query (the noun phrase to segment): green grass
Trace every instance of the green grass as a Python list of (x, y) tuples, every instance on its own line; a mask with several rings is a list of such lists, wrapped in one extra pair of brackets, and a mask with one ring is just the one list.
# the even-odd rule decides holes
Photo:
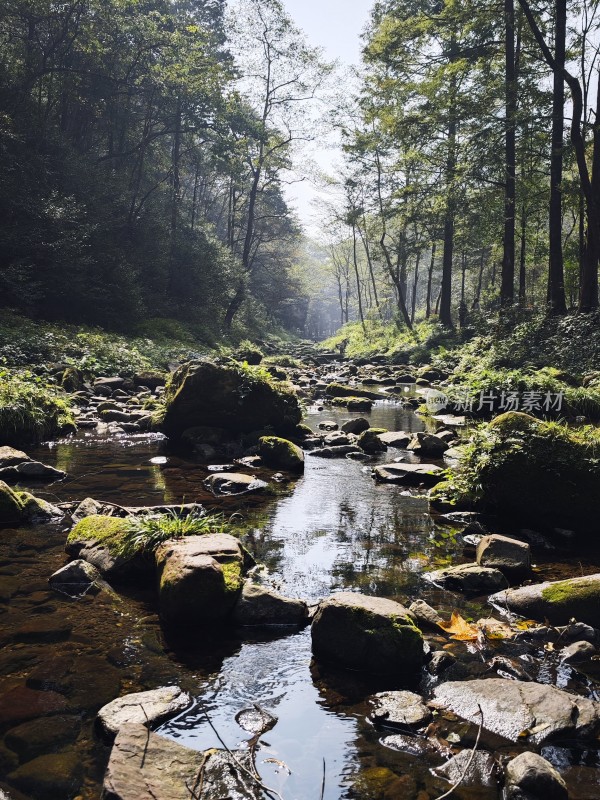
[(202, 535), (227, 532), (230, 528), (229, 523), (222, 514), (203, 514), (194, 513), (184, 516), (172, 511), (162, 515), (143, 516), (130, 520), (126, 530), (121, 537), (119, 543), (119, 554), (125, 556), (131, 556), (141, 553), (154, 553), (163, 542), (174, 539), (178, 540), (191, 535)]
[(0, 441), (4, 444), (19, 444), (23, 442), (35, 442), (50, 438), (65, 430), (74, 429), (74, 418), (66, 395), (55, 386), (48, 383), (42, 378), (26, 371), (18, 372), (2, 369), (0, 373)]

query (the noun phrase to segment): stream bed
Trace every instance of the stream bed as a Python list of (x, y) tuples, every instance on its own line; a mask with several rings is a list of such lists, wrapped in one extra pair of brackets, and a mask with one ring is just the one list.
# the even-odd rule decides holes
[[(93, 722), (98, 708), (120, 694), (177, 682), (195, 698), (192, 708), (161, 726), (158, 732), (192, 748), (238, 747), (250, 738), (234, 719), (239, 712), (257, 704), (278, 718), (275, 726), (261, 737), (255, 761), (264, 781), (286, 800), (319, 800), (324, 780), (324, 800), (348, 799), (433, 800), (449, 787), (430, 770), (448, 758), (442, 753), (401, 752), (381, 743), (382, 734), (367, 721), (365, 698), (380, 687), (348, 673), (331, 672), (311, 660), (310, 629), (294, 633), (270, 632), (220, 635), (192, 629), (183, 641), (165, 642), (159, 625), (154, 593), (121, 587), (118, 603), (100, 595), (74, 601), (48, 589), (47, 578), (67, 561), (64, 552), (65, 524), (3, 530), (0, 548), (0, 732), (8, 736), (0, 746), (0, 784), (16, 800), (99, 800), (109, 748), (98, 735)], [(475, 619), (489, 614), (488, 607), (422, 581), (422, 571), (466, 560), (457, 530), (436, 521), (425, 498), (400, 486), (376, 484), (370, 476), (372, 465), (409, 453), (392, 450), (366, 463), (348, 459), (325, 459), (307, 455), (304, 476), (278, 485), (272, 496), (214, 497), (202, 485), (208, 469), (184, 454), (172, 451), (163, 436), (156, 434), (106, 436), (91, 431), (28, 450), (32, 456), (68, 472), (68, 478), (45, 489), (27, 486), (54, 503), (91, 497), (129, 506), (198, 501), (235, 518), (247, 547), (266, 568), (269, 583), (284, 594), (314, 603), (335, 591), (350, 589), (407, 602), (421, 597), (439, 610), (455, 610)], [(600, 798), (598, 751), (556, 747), (546, 756), (570, 775), (570, 787), (580, 787), (572, 800)], [(587, 559), (549, 551), (538, 559), (539, 580), (600, 570), (600, 561), (593, 552)], [(426, 428), (421, 418), (395, 401), (376, 401), (369, 417), (372, 426), (411, 432)], [(324, 419), (340, 423), (356, 415), (340, 410), (312, 408), (306, 421), (315, 430)], [(569, 669), (560, 675), (549, 665), (545, 681), (582, 691)], [(484, 788), (455, 797), (498, 800), (497, 788)], [(4, 785), (1, 776), (30, 772), (18, 785), (33, 788), (19, 795), (10, 779)], [(31, 692), (40, 688), (54, 708), (37, 708)], [(19, 768), (14, 741), (26, 756)], [(440, 634), (436, 647), (448, 646), (448, 638)]]

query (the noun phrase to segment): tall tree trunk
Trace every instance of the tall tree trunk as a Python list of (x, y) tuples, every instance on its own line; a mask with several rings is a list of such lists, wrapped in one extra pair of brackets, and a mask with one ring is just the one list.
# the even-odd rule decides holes
[(521, 203), (520, 248), (519, 273), (519, 306), (524, 307), (526, 303), (526, 226), (527, 228), (526, 207), (525, 202)]
[(506, 104), (505, 135), (505, 188), (503, 254), (500, 297), (502, 306), (512, 305), (514, 298), (515, 250), (516, 145), (517, 80), (515, 58), (515, 23), (514, 0), (505, 0), (505, 100)]
[(358, 266), (357, 245), (356, 225), (353, 221), (352, 227), (353, 245), (353, 263), (355, 274), (357, 290), (357, 296), (360, 318), (363, 329), (366, 329), (365, 324), (360, 279)]
[(551, 146), (549, 224), (549, 258), (548, 299), (550, 312), (554, 314), (566, 314), (564, 279), (563, 248), (562, 237), (562, 187), (564, 108), (564, 81), (562, 72), (565, 66), (567, 0), (556, 0), (555, 37), (555, 51), (554, 56), (557, 68), (553, 72), (553, 100)]
[(178, 296), (182, 290), (177, 272), (177, 239), (179, 216), (180, 192), (181, 187), (180, 174), (181, 143), (182, 111), (181, 100), (177, 97), (175, 113), (171, 166), (171, 208), (169, 254), (169, 295)]
[(417, 291), (418, 287), (419, 273), (419, 268), (421, 255), (421, 251), (418, 250), (416, 256), (412, 294), (411, 322), (414, 325), (416, 310)]
[(436, 254), (437, 242), (433, 241), (431, 249), (431, 254), (428, 272), (428, 277), (426, 297), (426, 319), (429, 319), (431, 315), (432, 295), (432, 285)]
[[(456, 189), (455, 185), (457, 161), (457, 142), (456, 91), (456, 79), (453, 75), (450, 79), (451, 83), (451, 101), (449, 111), (448, 140), (448, 148), (446, 164), (446, 176), (447, 192), (444, 225), (444, 246), (442, 268), (441, 290), (439, 306), (439, 317), (442, 324), (449, 328), (453, 328), (452, 313), (452, 273), (456, 207)], [(456, 43), (453, 37), (450, 44), (450, 64), (456, 59)]]

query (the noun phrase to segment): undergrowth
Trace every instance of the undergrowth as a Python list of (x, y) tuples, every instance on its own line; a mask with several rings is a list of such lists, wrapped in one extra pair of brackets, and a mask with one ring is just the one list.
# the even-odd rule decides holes
[(34, 442), (49, 438), (65, 430), (74, 428), (74, 419), (66, 396), (55, 386), (48, 383), (42, 378), (26, 371), (18, 373), (3, 369), (0, 373), (0, 443), (5, 444), (17, 444), (23, 442)]
[(191, 535), (202, 535), (227, 532), (229, 528), (229, 523), (223, 514), (206, 514), (194, 513), (182, 515), (170, 510), (167, 514), (143, 516), (132, 519), (119, 541), (119, 554), (128, 557), (141, 553), (148, 554), (154, 553), (161, 544), (169, 540), (178, 540)]

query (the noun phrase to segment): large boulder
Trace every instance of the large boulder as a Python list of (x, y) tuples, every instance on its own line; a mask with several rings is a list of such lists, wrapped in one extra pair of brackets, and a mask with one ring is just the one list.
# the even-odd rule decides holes
[(2, 469), (15, 466), (24, 462), (33, 460), (24, 452), (9, 446), (0, 446), (0, 469)]
[[(128, 724), (121, 728), (114, 742), (104, 779), (103, 790), (103, 800), (189, 800), (194, 797), (200, 797), (197, 789), (202, 788), (202, 797), (227, 798), (231, 800), (257, 800), (264, 795), (256, 782), (250, 778), (250, 758), (248, 753), (231, 753), (219, 750), (199, 751), (191, 749), (149, 731), (142, 724)], [(240, 762), (246, 771), (240, 769)]]
[(509, 412), (497, 417), (475, 435), (474, 443), (459, 466), (464, 478), (455, 492), (455, 502), (474, 502), (479, 508), (514, 516), (553, 528), (560, 527), (595, 531), (596, 520), (600, 517), (600, 440), (564, 425), (545, 422), (523, 413)]
[(419, 455), (431, 456), (435, 457), (440, 456), (449, 449), (449, 445), (439, 436), (425, 432), (416, 432), (413, 436), (407, 449), (415, 452)]
[(396, 463), (395, 462), (374, 467), (373, 476), (377, 481), (386, 483), (416, 485), (423, 484), (427, 486), (433, 486), (443, 480), (444, 470), (439, 466), (432, 464)]
[(487, 567), (482, 567), (476, 564), (463, 564), (443, 568), (425, 573), (424, 577), (431, 582), (451, 590), (461, 591), (471, 594), (481, 594), (493, 592), (497, 592), (508, 585), (508, 581), (501, 571)]
[(161, 618), (166, 625), (175, 627), (217, 624), (230, 615), (243, 587), (243, 578), (247, 556), (238, 540), (229, 534), (212, 534), (201, 536), (188, 536), (181, 540), (165, 542), (156, 552), (159, 586), (159, 606)]
[(481, 566), (497, 569), (508, 574), (525, 574), (529, 572), (531, 565), (530, 545), (509, 537), (498, 535), (487, 535), (482, 538), (477, 545), (476, 554), (477, 563)]
[(412, 677), (419, 672), (423, 661), (423, 639), (421, 633), (412, 620), (408, 611), (400, 604), (388, 599), (372, 597), (350, 592), (343, 592), (332, 596), (319, 605), (312, 624), (312, 648), (316, 657), (343, 667), (378, 674)]
[(292, 430), (300, 422), (302, 414), (295, 392), (285, 384), (274, 382), (268, 379), (260, 371), (234, 364), (223, 365), (207, 360), (189, 362), (180, 367), (173, 375), (165, 394), (166, 410), (162, 428), (170, 437), (179, 438), (186, 429), (198, 426), (214, 426), (238, 433), (246, 433), (270, 427), (278, 433), (285, 433)]
[(524, 752), (509, 762), (506, 768), (506, 800), (568, 800), (568, 791), (564, 781), (556, 769), (540, 755), (530, 752)]
[(66, 552), (75, 559), (82, 559), (93, 565), (105, 576), (124, 577), (140, 571), (149, 571), (153, 562), (140, 552), (136, 552), (131, 549), (128, 535), (131, 530), (131, 519), (101, 515), (92, 515), (85, 518), (76, 523), (67, 537)]
[(483, 729), (514, 742), (522, 742), (534, 746), (540, 746), (552, 738), (563, 737), (593, 737), (600, 728), (600, 703), (574, 695), (550, 685), (532, 682), (527, 683), (504, 678), (491, 678), (443, 683), (434, 690), (435, 706), (451, 711), (460, 717), (479, 725), (483, 714)]
[(17, 524), (25, 519), (24, 509), (24, 505), (16, 494), (5, 482), (0, 480), (0, 525), (6, 525)]
[(543, 621), (547, 620), (554, 625), (567, 624), (572, 618), (596, 627), (600, 618), (600, 573), (561, 581), (545, 582), (499, 592), (489, 598), (490, 602), (519, 615)]
[(357, 445), (368, 454), (375, 454), (387, 450), (387, 445), (380, 439), (380, 435), (388, 432), (383, 428), (369, 428), (361, 433), (358, 437), (357, 441)]
[(304, 601), (284, 597), (269, 589), (246, 581), (233, 613), (233, 620), (236, 624), (244, 626), (267, 626), (271, 625), (292, 626), (299, 626), (306, 623), (308, 619), (308, 607)]
[(267, 436), (259, 438), (258, 452), (265, 463), (270, 466), (296, 472), (302, 472), (304, 469), (304, 456), (301, 448), (296, 445), (289, 440), (274, 436)]

